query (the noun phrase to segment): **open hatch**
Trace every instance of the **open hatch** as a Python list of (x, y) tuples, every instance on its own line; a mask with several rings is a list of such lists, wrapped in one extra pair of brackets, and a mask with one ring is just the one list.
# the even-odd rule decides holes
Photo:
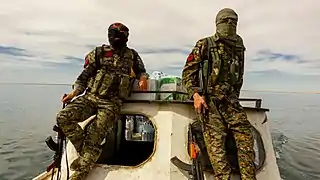
[(115, 131), (108, 135), (105, 142), (102, 146), (103, 146), (103, 150), (99, 159), (97, 163), (100, 164), (116, 165), (127, 166), (138, 166), (149, 159), (152, 155), (155, 149), (155, 128), (153, 123), (145, 115), (137, 114), (122, 114), (120, 119), (116, 123), (114, 127)]

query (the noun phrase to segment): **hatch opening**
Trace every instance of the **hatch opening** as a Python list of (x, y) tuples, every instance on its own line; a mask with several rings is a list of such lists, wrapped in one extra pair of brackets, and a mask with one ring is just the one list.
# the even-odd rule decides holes
[(150, 158), (155, 150), (155, 126), (149, 118), (144, 115), (138, 114), (122, 114), (120, 119), (116, 123), (114, 127), (115, 131), (106, 137), (106, 142), (103, 146), (103, 150), (99, 159), (97, 163), (100, 164), (116, 165), (127, 166), (139, 166)]

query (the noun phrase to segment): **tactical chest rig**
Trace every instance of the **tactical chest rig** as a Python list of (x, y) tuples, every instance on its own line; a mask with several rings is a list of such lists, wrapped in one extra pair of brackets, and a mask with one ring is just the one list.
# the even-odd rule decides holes
[(225, 43), (215, 42), (214, 37), (207, 37), (206, 40), (207, 47), (206, 52), (207, 56), (206, 60), (201, 60), (200, 64), (199, 78), (200, 84), (200, 87), (202, 82), (202, 91), (206, 91), (213, 87), (218, 83), (225, 82), (232, 86), (236, 84), (239, 81), (242, 70), (241, 66), (242, 66), (244, 62), (242, 62), (244, 58), (244, 47), (237, 44), (234, 47), (226, 42)]
[[(216, 84), (226, 80), (223, 74), (227, 74), (228, 71), (230, 74), (234, 74), (240, 70), (235, 67), (238, 63), (233, 60), (239, 61), (239, 59), (235, 57), (235, 50), (231, 54), (231, 59), (229, 60), (224, 57), (225, 46), (220, 43), (215, 42), (214, 38), (212, 36), (206, 38), (207, 48), (205, 52), (207, 56), (206, 60), (202, 60), (199, 65), (199, 76), (200, 86), (198, 92), (208, 100), (209, 93), (209, 89), (215, 86)], [(183, 162), (175, 156), (171, 158), (171, 162), (175, 165), (180, 169), (188, 172), (189, 176), (188, 177), (189, 180), (204, 180), (204, 176), (203, 171), (214, 172), (214, 170), (209, 159), (203, 135), (203, 131), (202, 126), (200, 122), (206, 122), (208, 117), (208, 113), (205, 108), (202, 108), (201, 115), (198, 116), (199, 120), (195, 121), (189, 125), (188, 134), (188, 153), (193, 163), (189, 164)], [(233, 169), (239, 172), (239, 167), (237, 159), (237, 151), (235, 141), (231, 133), (228, 133), (226, 140), (227, 157)], [(227, 80), (231, 83), (234, 80), (232, 76)]]
[(88, 85), (88, 89), (89, 93), (93, 94), (100, 98), (117, 97), (121, 99), (126, 99), (130, 92), (131, 86), (133, 79), (130, 75), (132, 73), (132, 69), (136, 56), (132, 49), (126, 48), (120, 53), (115, 53), (113, 49), (108, 45), (103, 45), (95, 49), (95, 59), (96, 71), (90, 79)]

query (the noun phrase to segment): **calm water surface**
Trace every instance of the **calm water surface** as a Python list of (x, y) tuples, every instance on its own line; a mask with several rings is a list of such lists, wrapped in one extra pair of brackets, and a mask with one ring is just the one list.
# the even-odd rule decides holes
[[(55, 115), (61, 108), (60, 98), (63, 93), (70, 91), (70, 88), (65, 86), (36, 86), (8, 85), (0, 84), (0, 180), (19, 180), (30, 179), (45, 170), (45, 168), (51, 161), (52, 153), (45, 145), (44, 140), (48, 135), (52, 135), (52, 127), (55, 123)], [(281, 94), (261, 93), (243, 92), (242, 97), (258, 97), (263, 98), (263, 106), (271, 109), (268, 114), (280, 170), (282, 178), (286, 180), (320, 180), (320, 122), (317, 117), (320, 117), (320, 95), (300, 94)]]

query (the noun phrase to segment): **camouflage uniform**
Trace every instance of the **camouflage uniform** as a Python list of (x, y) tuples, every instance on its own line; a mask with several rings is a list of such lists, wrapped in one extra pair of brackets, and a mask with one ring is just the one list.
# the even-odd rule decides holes
[[(81, 94), (87, 87), (86, 94), (77, 98), (57, 114), (57, 123), (67, 137), (75, 147), (80, 156), (71, 165), (71, 169), (76, 171), (74, 175), (69, 178), (72, 180), (80, 180), (85, 178), (92, 167), (99, 157), (101, 152), (101, 143), (108, 133), (113, 130), (113, 126), (117, 119), (122, 105), (122, 99), (125, 98), (129, 88), (129, 77), (132, 69), (138, 80), (141, 75), (146, 75), (146, 71), (143, 63), (140, 57), (136, 51), (127, 47), (118, 48), (118, 44), (113, 45), (104, 45), (95, 49), (88, 54), (85, 59), (85, 65), (84, 69), (75, 82), (76, 94)], [(86, 133), (86, 135), (83, 130), (78, 124), (96, 113), (97, 116)], [(98, 68), (94, 57), (104, 51), (100, 59), (100, 67)], [(120, 23), (114, 28), (121, 28), (126, 27)]]
[[(208, 88), (209, 96), (207, 103), (209, 107), (208, 121), (202, 122), (203, 132), (205, 142), (210, 160), (215, 172), (215, 178), (218, 180), (230, 180), (231, 168), (226, 157), (225, 143), (226, 137), (228, 131), (232, 133), (235, 139), (238, 151), (238, 160), (242, 180), (255, 180), (255, 173), (253, 139), (251, 132), (251, 125), (243, 108), (240, 104), (238, 100), (243, 81), (244, 65), (244, 54), (245, 48), (241, 37), (236, 34), (236, 29), (238, 18), (237, 14), (232, 10), (227, 8), (220, 11), (217, 15), (216, 21), (217, 27), (217, 31), (215, 35), (210, 37), (215, 42), (216, 48), (212, 48), (210, 52), (213, 59), (212, 71), (210, 76)], [(197, 41), (195, 46), (189, 56), (183, 70), (182, 75), (184, 85), (187, 89), (190, 96), (197, 92), (199, 85), (198, 73), (199, 71), (199, 63), (204, 60), (208, 59), (208, 45), (205, 37)], [(203, 119), (199, 118), (200, 122)]]

